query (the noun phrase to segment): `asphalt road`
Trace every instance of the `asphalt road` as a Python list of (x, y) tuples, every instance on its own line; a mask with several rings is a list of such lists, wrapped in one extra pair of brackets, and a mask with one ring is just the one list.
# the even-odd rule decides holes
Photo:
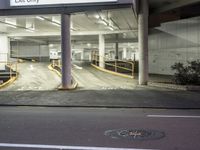
[[(99, 109), (67, 108), (60, 108), (16, 107), (0, 107), (0, 150), (30, 150), (43, 149), (48, 150), (53, 149), (60, 149), (101, 150), (117, 150), (108, 148), (120, 148), (119, 150), (124, 150), (121, 148), (137, 149), (144, 149), (173, 150), (200, 150), (200, 126), (199, 128), (200, 120), (200, 110), (163, 110), (141, 109)], [(112, 138), (105, 135), (105, 131), (112, 130), (114, 129), (144, 129), (157, 130), (165, 133), (165, 137), (155, 140), (156, 139), (146, 140), (138, 140), (122, 138)]]

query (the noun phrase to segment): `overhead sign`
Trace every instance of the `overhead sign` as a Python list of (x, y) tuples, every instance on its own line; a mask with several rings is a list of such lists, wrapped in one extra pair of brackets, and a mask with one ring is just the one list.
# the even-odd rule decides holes
[(79, 4), (94, 3), (101, 3), (112, 2), (116, 2), (119, 0), (10, 0), (10, 6), (30, 6), (45, 5), (51, 5), (66, 4)]

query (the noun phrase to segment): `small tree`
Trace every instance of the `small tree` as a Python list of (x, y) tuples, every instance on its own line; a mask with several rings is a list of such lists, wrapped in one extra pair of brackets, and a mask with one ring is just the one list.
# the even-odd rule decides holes
[(175, 70), (174, 79), (174, 80), (176, 84), (187, 85), (200, 85), (200, 60), (196, 60), (198, 61), (194, 61), (188, 62), (188, 64), (184, 66), (182, 63), (175, 63), (172, 67), (171, 65), (172, 70)]

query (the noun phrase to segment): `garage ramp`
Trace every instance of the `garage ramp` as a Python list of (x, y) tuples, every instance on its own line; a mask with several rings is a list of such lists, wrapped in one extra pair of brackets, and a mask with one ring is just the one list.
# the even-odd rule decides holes
[[(60, 85), (61, 83), (61, 79), (57, 74), (53, 72), (48, 69), (48, 63), (24, 62), (26, 63), (19, 63), (18, 66), (19, 77), (18, 78), (14, 83), (0, 90), (3, 91), (36, 91), (53, 90), (57, 89)], [(134, 89), (136, 85), (136, 81), (134, 79), (124, 78), (100, 71), (90, 66), (92, 65), (79, 63), (80, 64), (74, 63), (72, 73), (74, 78), (78, 83), (78, 89), (81, 90), (105, 90), (126, 89)]]
[(73, 75), (74, 79), (78, 82), (78, 85), (79, 89), (83, 89), (102, 90), (107, 90), (124, 89), (133, 89), (136, 87), (137, 83), (137, 81), (136, 80), (127, 78), (121, 77), (107, 73), (100, 71), (88, 64), (74, 63), (73, 68)]
[(48, 69), (48, 63), (42, 63), (30, 62), (27, 62), (23, 63), (19, 63), (18, 65), (18, 69), (19, 75), (17, 80), (12, 84), (1, 90), (4, 91), (30, 91), (28, 90), (36, 91), (49, 90), (53, 90), (57, 88), (61, 83), (61, 79), (53, 72)]

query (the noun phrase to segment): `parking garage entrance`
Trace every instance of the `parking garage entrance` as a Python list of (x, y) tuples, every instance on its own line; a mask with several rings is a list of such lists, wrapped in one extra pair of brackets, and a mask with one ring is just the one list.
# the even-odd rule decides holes
[[(137, 32), (137, 23), (131, 3), (124, 3), (114, 0), (102, 0), (101, 3), (74, 4), (62, 3), (62, 6), (58, 4), (54, 5), (43, 3), (39, 4), (34, 1), (27, 3), (18, 3), (12, 0), (10, 4), (4, 3), (5, 7), (0, 13), (2, 15), (0, 19), (1, 32), (6, 33), (1, 35), (1, 39), (5, 39), (8, 41), (0, 41), (5, 44), (3, 53), (1, 53), (2, 73), (4, 69), (8, 78), (17, 79), (3, 90), (51, 90), (61, 88), (67, 89), (78, 84), (78, 89), (118, 89), (116, 88), (130, 89), (134, 88), (134, 83), (133, 79), (134, 73), (137, 69), (136, 64), (138, 59)], [(121, 77), (115, 75), (121, 73)], [(108, 74), (115, 71), (115, 74)], [(104, 72), (108, 69), (110, 72)], [(1, 13), (3, 11), (8, 13)], [(10, 8), (8, 11), (6, 8)]]

